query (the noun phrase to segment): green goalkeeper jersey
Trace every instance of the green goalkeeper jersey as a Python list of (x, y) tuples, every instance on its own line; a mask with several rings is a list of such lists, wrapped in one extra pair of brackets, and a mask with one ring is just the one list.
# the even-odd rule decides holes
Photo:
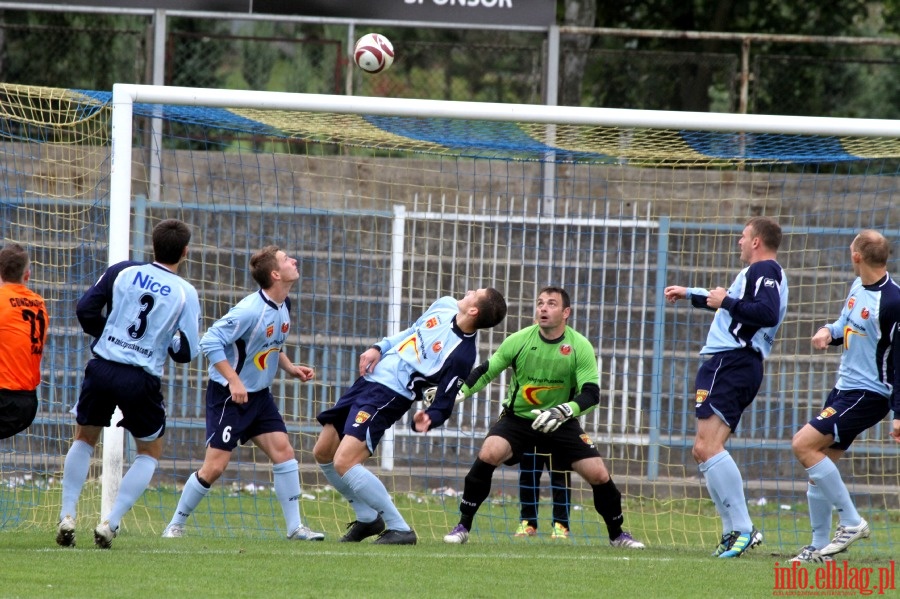
[(596, 406), (573, 401), (587, 384), (595, 389), (599, 388), (599, 381), (596, 357), (593, 346), (585, 337), (567, 325), (564, 333), (559, 339), (547, 340), (541, 336), (539, 325), (535, 324), (508, 336), (487, 361), (474, 369), (462, 389), (467, 398), (482, 389), (508, 367), (512, 367), (513, 374), (504, 403), (507, 407), (511, 406), (516, 415), (532, 420), (536, 417), (532, 410), (545, 410), (564, 403), (570, 403), (576, 415)]

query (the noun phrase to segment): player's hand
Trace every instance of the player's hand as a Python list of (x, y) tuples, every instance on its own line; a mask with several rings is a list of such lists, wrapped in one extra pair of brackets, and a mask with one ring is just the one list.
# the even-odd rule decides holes
[(892, 422), (892, 429), (890, 435), (894, 440), (896, 442), (900, 443), (900, 419), (895, 418)]
[[(424, 390), (422, 400), (424, 408), (428, 409), (432, 404), (436, 395), (437, 387), (429, 387)], [(455, 399), (455, 403), (459, 403), (465, 399), (464, 392), (459, 390)]]
[(307, 382), (315, 378), (315, 370), (311, 367), (300, 365), (295, 365), (291, 375), (297, 378), (303, 382)]
[(823, 326), (814, 334), (811, 340), (812, 347), (817, 350), (823, 350), (828, 348), (833, 339), (829, 327)]
[(380, 360), (382, 355), (380, 350), (374, 347), (371, 347), (360, 355), (359, 364), (359, 375), (362, 376), (373, 371), (376, 365)]
[(231, 400), (236, 404), (243, 404), (248, 402), (248, 393), (243, 383), (239, 380), (229, 382), (228, 386), (231, 393)]
[(415, 413), (413, 418), (415, 431), (417, 432), (424, 433), (428, 431), (432, 422), (430, 416), (424, 410), (420, 410)]
[(665, 298), (668, 302), (673, 303), (680, 299), (685, 299), (687, 296), (687, 288), (680, 286), (669, 286), (665, 288), (664, 293)]
[(573, 417), (574, 413), (571, 407), (566, 403), (546, 410), (532, 410), (532, 413), (537, 415), (532, 425), (532, 429), (545, 433), (550, 433), (555, 431), (567, 420)]
[(709, 308), (718, 309), (722, 306), (722, 302), (727, 295), (727, 290), (721, 287), (717, 287), (709, 291), (709, 294), (706, 300), (706, 304)]

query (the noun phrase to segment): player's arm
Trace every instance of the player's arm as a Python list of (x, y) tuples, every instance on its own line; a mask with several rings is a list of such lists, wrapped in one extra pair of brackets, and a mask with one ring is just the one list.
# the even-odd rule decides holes
[(451, 415), (456, 402), (456, 398), (463, 384), (462, 376), (456, 373), (468, 370), (469, 365), (462, 365), (450, 364), (445, 366), (445, 372), (437, 384), (434, 398), (430, 404), (416, 413), (411, 424), (414, 431), (425, 432), (441, 426)]
[(880, 315), (882, 338), (891, 338), (890, 352), (893, 369), (892, 391), (890, 398), (890, 402), (894, 417), (890, 434), (896, 442), (900, 442), (900, 301), (893, 301), (882, 307)]
[(747, 279), (747, 288), (755, 290), (751, 295), (740, 298), (726, 296), (721, 299), (721, 307), (729, 312), (733, 319), (748, 325), (758, 327), (772, 327), (779, 323), (781, 300), (781, 286), (786, 284), (781, 275), (780, 269), (769, 263), (764, 266), (758, 263), (750, 266), (746, 274)]
[(254, 316), (234, 305), (226, 315), (215, 322), (206, 332), (199, 341), (199, 347), (211, 364), (215, 365), (220, 362), (227, 360), (225, 348), (229, 347), (241, 338), (254, 320)]
[(120, 262), (110, 267), (101, 275), (100, 279), (85, 292), (79, 300), (76, 306), (76, 315), (82, 328), (85, 333), (95, 338), (99, 338), (102, 334), (107, 321), (107, 316), (112, 309), (113, 289), (116, 278), (123, 269), (138, 263), (132, 262)]
[(515, 358), (522, 348), (522, 336), (520, 331), (507, 337), (490, 357), (483, 363), (471, 370), (465, 380), (461, 389), (466, 398), (470, 397), (482, 389), (513, 363)]
[(200, 351), (199, 338), (200, 304), (196, 291), (192, 286), (185, 290), (185, 304), (178, 321), (178, 329), (168, 350), (170, 356), (176, 363), (187, 363), (196, 358)]

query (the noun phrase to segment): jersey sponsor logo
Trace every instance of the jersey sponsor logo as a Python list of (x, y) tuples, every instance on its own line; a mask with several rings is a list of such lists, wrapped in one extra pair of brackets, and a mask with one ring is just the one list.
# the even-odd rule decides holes
[(269, 357), (272, 353), (278, 353), (280, 348), (270, 348), (256, 354), (253, 359), (253, 362), (260, 371), (266, 370)]
[(831, 407), (827, 407), (821, 412), (819, 416), (817, 416), (817, 420), (824, 420), (836, 414), (836, 410)]
[(852, 310), (855, 304), (855, 297), (851, 297), (848, 302), (847, 308), (849, 309), (847, 310)]
[(289, 330), (289, 323), (285, 322), (281, 324), (281, 331), (282, 333), (287, 334)]
[(708, 390), (700, 389), (696, 389), (695, 399), (696, 405), (699, 406), (707, 399), (709, 392)]
[(269, 323), (266, 327), (266, 338), (270, 337), (274, 334), (275, 330), (274, 323)]
[(425, 328), (429, 329), (433, 328), (439, 324), (440, 322), (439, 318), (435, 316), (433, 316), (427, 320), (425, 324)]
[(870, 312), (868, 308), (867, 307), (863, 307), (860, 314), (861, 318), (865, 320), (869, 318), (870, 314)]
[(132, 285), (136, 285), (142, 289), (165, 296), (169, 296), (172, 290), (170, 286), (158, 282), (153, 279), (152, 275), (138, 271), (132, 282)]
[(549, 386), (526, 385), (522, 389), (522, 395), (524, 399), (528, 404), (536, 406), (542, 405), (542, 402), (538, 396), (539, 393), (543, 391), (555, 389), (557, 387)]
[(370, 418), (370, 414), (364, 411), (358, 411), (355, 417), (353, 427), (357, 427), (366, 422)]
[(397, 353), (403, 353), (406, 349), (411, 347), (417, 361), (421, 361), (419, 354), (418, 347), (416, 343), (416, 335), (413, 335), (401, 343), (397, 347)]
[(843, 345), (844, 350), (850, 349), (851, 337), (855, 335), (864, 337), (868, 336), (865, 333), (858, 331), (849, 325), (844, 326)]
[(592, 440), (588, 435), (583, 433), (579, 436), (580, 438), (586, 445), (593, 446), (594, 444)]
[(436, 341), (436, 342), (432, 344), (431, 349), (434, 354), (439, 354), (443, 346), (441, 341)]
[(564, 356), (567, 356), (571, 354), (572, 350), (572, 349), (571, 345), (567, 344), (562, 344), (559, 349), (559, 353)]

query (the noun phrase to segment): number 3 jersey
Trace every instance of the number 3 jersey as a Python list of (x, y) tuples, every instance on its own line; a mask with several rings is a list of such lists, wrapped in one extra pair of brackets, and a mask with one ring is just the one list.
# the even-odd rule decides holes
[[(196, 289), (176, 274), (159, 264), (124, 261), (109, 267), (100, 278), (82, 297), (77, 304), (76, 313), (83, 330), (96, 339), (92, 345), (93, 354), (108, 360), (141, 367), (150, 374), (161, 377), (167, 353), (179, 362), (188, 362), (199, 354), (199, 329), (200, 307)], [(183, 334), (176, 336), (178, 330)]]
[(238, 374), (248, 393), (268, 388), (272, 384), (278, 369), (279, 354), (290, 330), (290, 300), (286, 299), (279, 305), (266, 296), (264, 291), (260, 290), (246, 297), (230, 309), (226, 315), (214, 323), (201, 339), (200, 346), (210, 363), (209, 372), (210, 379), (227, 387), (229, 382), (214, 368), (216, 363), (226, 360)]

